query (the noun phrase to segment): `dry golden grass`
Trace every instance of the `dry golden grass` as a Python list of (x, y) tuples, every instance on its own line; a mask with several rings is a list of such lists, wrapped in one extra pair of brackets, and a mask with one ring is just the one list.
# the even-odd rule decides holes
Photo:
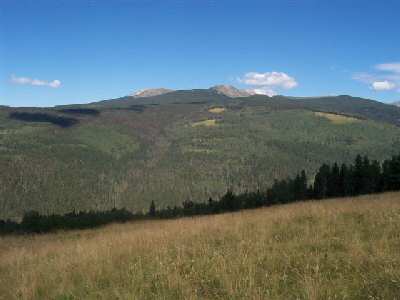
[(209, 119), (207, 120), (201, 121), (192, 123), (192, 127), (202, 126), (211, 127), (216, 126), (217, 124), (215, 119)]
[(219, 114), (223, 113), (226, 109), (223, 107), (212, 107), (214, 108), (210, 108), (209, 111), (209, 112)]
[(113, 225), (93, 230), (62, 232), (51, 234), (0, 238), (0, 299), (339, 299), (400, 299), (400, 193), (389, 193), (358, 198), (302, 203), (221, 215), (161, 221), (147, 221)]
[(329, 113), (319, 112), (315, 112), (315, 115), (325, 118), (329, 120), (333, 123), (338, 124), (346, 124), (350, 123), (359, 122), (360, 120), (355, 118), (343, 115)]

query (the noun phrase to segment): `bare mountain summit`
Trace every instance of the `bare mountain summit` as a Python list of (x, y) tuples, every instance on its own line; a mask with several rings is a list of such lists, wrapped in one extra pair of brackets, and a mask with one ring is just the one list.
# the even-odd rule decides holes
[(210, 89), (217, 92), (218, 94), (222, 94), (229, 97), (233, 98), (242, 97), (247, 97), (252, 95), (252, 93), (248, 92), (249, 91), (239, 89), (235, 87), (228, 85), (217, 85), (210, 88)]
[(138, 98), (143, 97), (149, 97), (161, 95), (171, 92), (175, 91), (171, 89), (161, 88), (155, 88), (153, 89), (146, 89), (140, 90), (130, 95), (130, 96)]

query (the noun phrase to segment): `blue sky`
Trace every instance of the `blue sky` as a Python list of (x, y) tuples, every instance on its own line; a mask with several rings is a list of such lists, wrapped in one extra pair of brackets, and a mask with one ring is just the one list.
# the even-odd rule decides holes
[(400, 100), (400, 1), (304, 0), (241, 1), (229, 0), (179, 0), (174, 1), (134, 0), (30, 0), (0, 0), (0, 105), (23, 106), (48, 106), (72, 103), (81, 103), (123, 96), (141, 88), (164, 87), (176, 89), (205, 88), (217, 84), (229, 84), (270, 94), (276, 93), (294, 96), (308, 96), (349, 94), (389, 102)]

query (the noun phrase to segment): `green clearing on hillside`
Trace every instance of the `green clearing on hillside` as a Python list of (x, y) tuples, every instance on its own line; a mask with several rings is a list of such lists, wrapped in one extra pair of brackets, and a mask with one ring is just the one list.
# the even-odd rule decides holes
[(196, 127), (200, 126), (211, 127), (217, 126), (217, 123), (215, 119), (209, 119), (205, 120), (192, 123), (192, 127)]
[(358, 122), (359, 120), (359, 119), (352, 117), (336, 114), (331, 113), (315, 112), (315, 115), (321, 117), (325, 118), (331, 121), (332, 123), (337, 124), (344, 124)]
[(219, 114), (223, 113), (226, 109), (223, 107), (213, 107), (208, 110), (208, 111), (212, 113)]

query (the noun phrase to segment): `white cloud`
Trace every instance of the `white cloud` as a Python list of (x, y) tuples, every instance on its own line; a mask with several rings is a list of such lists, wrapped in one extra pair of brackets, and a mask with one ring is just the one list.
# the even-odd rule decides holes
[(252, 94), (267, 95), (271, 97), (278, 94), (277, 90), (282, 89), (291, 89), (299, 85), (294, 78), (283, 72), (277, 72), (273, 71), (271, 72), (260, 73), (258, 72), (249, 72), (245, 74), (242, 78), (238, 78), (238, 81), (249, 86), (249, 88), (245, 90)]
[(50, 82), (49, 85), (50, 87), (57, 88), (61, 86), (61, 81), (57, 80), (54, 80)]
[(352, 79), (365, 83), (370, 84), (374, 83), (372, 82), (379, 80), (376, 77), (376, 76), (366, 73), (362, 72), (357, 73), (353, 74)]
[(250, 72), (245, 74), (241, 81), (242, 82), (248, 85), (255, 86), (271, 87), (271, 88), (275, 87), (278, 88), (291, 89), (297, 86), (298, 84), (295, 79), (285, 73), (281, 72), (268, 72), (264, 73)]
[(270, 97), (277, 95), (277, 92), (272, 89), (266, 87), (263, 87), (259, 88), (247, 89), (245, 90), (251, 94), (262, 95), (266, 95)]
[(47, 86), (53, 88), (57, 88), (61, 86), (61, 81), (57, 80), (48, 81), (30, 78), (28, 77), (18, 77), (14, 75), (11, 75), (11, 82), (15, 84), (25, 85), (40, 86)]
[(375, 68), (381, 71), (385, 71), (397, 73), (400, 73), (400, 62), (393, 62), (391, 63), (385, 63), (376, 65)]
[(376, 91), (384, 91), (391, 90), (396, 88), (396, 84), (395, 84), (392, 82), (386, 80), (384, 81), (374, 81), (371, 86), (372, 89)]
[(367, 73), (363, 72), (354, 74), (352, 78), (356, 80), (369, 85), (372, 90), (379, 91), (386, 91), (395, 90), (400, 93), (400, 62), (393, 62), (391, 63), (384, 63), (375, 65), (374, 67), (376, 71), (371, 73)]

